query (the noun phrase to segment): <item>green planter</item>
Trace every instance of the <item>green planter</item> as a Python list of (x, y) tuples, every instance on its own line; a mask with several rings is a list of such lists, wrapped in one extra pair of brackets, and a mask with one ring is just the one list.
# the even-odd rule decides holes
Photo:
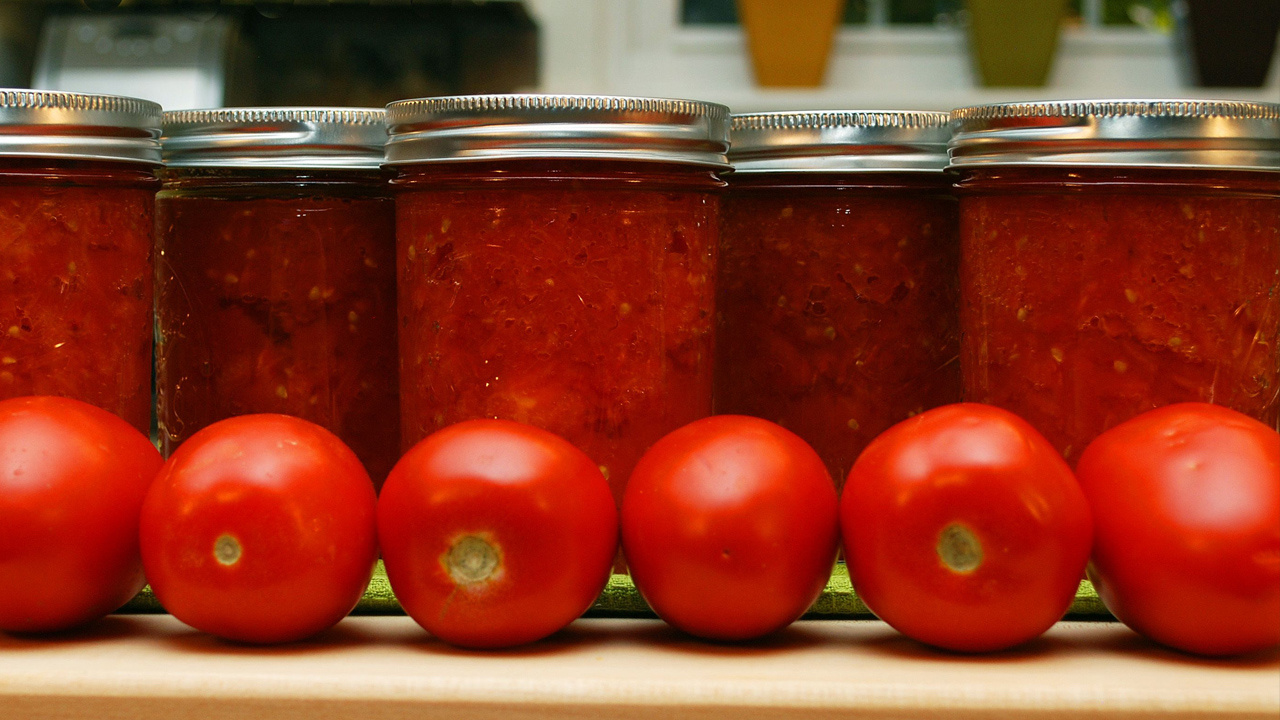
[(968, 0), (970, 46), (978, 79), (984, 86), (1042, 86), (1048, 78), (1057, 44), (1060, 26), (1067, 7), (1066, 0)]

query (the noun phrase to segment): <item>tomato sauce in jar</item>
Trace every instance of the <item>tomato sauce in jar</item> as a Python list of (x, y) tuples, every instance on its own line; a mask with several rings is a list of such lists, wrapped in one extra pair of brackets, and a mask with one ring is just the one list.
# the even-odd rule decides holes
[(966, 398), (1007, 407), (1032, 423), (1074, 464), (1084, 447), (1101, 432), (1148, 409), (1184, 401), (1212, 402), (1234, 408), (1277, 428), (1280, 423), (1280, 117), (1280, 107), (1259, 103), (1171, 102), (1046, 104), (957, 110), (959, 132), (952, 152), (961, 200), (963, 371)]
[(146, 434), (151, 427), (152, 294), (153, 211), (160, 157), (160, 106), (146, 101), (120, 97), (43, 91), (0, 90), (0, 311), (0, 398), (28, 395), (58, 395), (85, 401), (116, 414)]
[(157, 382), (159, 423), (166, 454), (207, 424), (235, 415), (266, 412), (294, 415), (328, 427), (354, 450), (379, 486), (399, 456), (395, 306), (394, 206), (386, 176), (379, 170), (385, 138), (383, 111), (352, 109), (231, 109), (166, 113), (164, 145), (168, 166), (157, 204), (159, 234)]
[(727, 111), (720, 106), (681, 101), (562, 96), (484, 96), (407, 101), (388, 106), (391, 134), (387, 156), (396, 169), (403, 447), (448, 424), (481, 416), (528, 422), (567, 438), (599, 463), (619, 501), (632, 467), (647, 448), (664, 434), (711, 412), (715, 259), (727, 129)]
[(715, 391), (716, 412), (753, 415), (774, 421), (796, 432), (818, 451), (839, 486), (866, 444), (884, 430), (914, 413), (959, 400), (957, 210), (945, 169), (948, 116), (944, 113), (904, 112), (757, 113), (732, 117), (730, 161), (735, 165), (725, 203), (717, 304), (719, 321)]

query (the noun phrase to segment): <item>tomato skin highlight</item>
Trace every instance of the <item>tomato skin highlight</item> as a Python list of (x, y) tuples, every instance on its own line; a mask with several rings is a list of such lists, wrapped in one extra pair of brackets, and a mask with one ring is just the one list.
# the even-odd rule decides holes
[(588, 610), (608, 582), (618, 545), (618, 512), (607, 481), (592, 459), (562, 438), (532, 426), (504, 420), (482, 419), (455, 424), (429, 435), (407, 452), (388, 476), (378, 503), (378, 526), (388, 578), (404, 610), (426, 630), (448, 644), (472, 648), (502, 648), (534, 642), (560, 630)]
[(298, 641), (333, 626), (355, 607), (368, 584), (377, 556), (374, 491), (370, 478), (353, 452), (334, 434), (311, 422), (285, 415), (261, 414), (234, 417), (211, 424), (188, 439), (169, 459), (146, 497), (141, 522), (142, 555), (148, 578), (159, 602), (178, 619), (206, 633), (237, 642), (268, 644)]
[(1280, 645), (1280, 434), (1248, 416), (1223, 407), (1201, 403), (1182, 403), (1151, 410), (1103, 433), (1085, 449), (1076, 471), (1095, 514), (1095, 537), (1090, 576), (1109, 610), (1120, 620), (1151, 640), (1189, 653), (1218, 656), (1248, 653)]
[(67, 630), (96, 620), (119, 608), (144, 587), (138, 540), (139, 515), (144, 496), (164, 461), (145, 436), (124, 420), (92, 405), (63, 397), (35, 396), (0, 400), (0, 631), (37, 633)]
[(1010, 648), (1038, 637), (1063, 616), (1073, 600), (1090, 552), (1091, 516), (1083, 493), (1062, 457), (1035, 429), (1015, 415), (991, 406), (963, 403), (933, 409), (895, 425), (871, 443), (852, 468), (841, 501), (841, 519), (847, 563), (855, 592), (877, 616), (910, 638), (945, 649), (963, 652), (987, 652)]
[(830, 576), (839, 546), (838, 499), (833, 481), (818, 454), (797, 435), (771, 422), (748, 416), (721, 415), (697, 420), (665, 436), (643, 456), (628, 481), (622, 509), (623, 549), (636, 587), (660, 618), (690, 635), (718, 641), (738, 641), (757, 638), (782, 629), (800, 617), (820, 595)]

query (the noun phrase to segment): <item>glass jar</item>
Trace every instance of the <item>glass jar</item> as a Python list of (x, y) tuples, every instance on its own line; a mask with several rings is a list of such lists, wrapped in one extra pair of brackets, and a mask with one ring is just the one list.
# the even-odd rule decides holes
[(945, 173), (948, 114), (921, 112), (823, 112), (733, 115), (730, 160), (734, 167), (725, 204), (717, 303), (719, 320), (715, 391), (716, 411), (764, 417), (796, 432), (819, 452), (839, 486), (866, 444), (890, 426), (914, 414), (959, 400), (958, 331), (958, 238), (956, 205)]
[(394, 206), (385, 175), (379, 169), (386, 137), (383, 110), (285, 108), (166, 112), (163, 143), (167, 167), (157, 202), (158, 251), (157, 294), (159, 328), (156, 371), (160, 436), (166, 455), (207, 424), (235, 415), (266, 412), (295, 415), (329, 428), (354, 450), (379, 486), (398, 458), (397, 351), (395, 301)]
[(396, 168), (403, 447), (448, 424), (474, 418), (497, 417), (529, 423), (557, 433), (582, 449), (602, 467), (619, 501), (633, 464), (662, 435), (711, 412), (713, 286), (722, 182), (716, 173), (725, 167), (728, 111), (721, 106), (681, 101), (561, 96), (484, 96), (403, 101), (389, 106), (388, 162)]
[(1003, 406), (1030, 421), (1074, 464), (1083, 448), (1101, 432), (1148, 409), (1185, 400), (1223, 404), (1277, 427), (1280, 404), (1280, 106), (1239, 102), (1145, 101), (998, 105), (957, 110), (952, 166), (959, 172), (962, 250), (962, 370), (966, 398)]
[(123, 97), (29, 90), (0, 90), (0, 273), (0, 398), (30, 395), (60, 395), (84, 401), (115, 413), (146, 434), (151, 427), (152, 292), (153, 210), (160, 159), (160, 106), (150, 102)]

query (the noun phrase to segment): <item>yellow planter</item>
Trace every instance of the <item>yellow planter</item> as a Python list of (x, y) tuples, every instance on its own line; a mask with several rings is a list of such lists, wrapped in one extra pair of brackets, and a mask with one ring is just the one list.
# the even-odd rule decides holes
[(811, 87), (821, 85), (825, 75), (833, 33), (839, 23), (845, 4), (845, 0), (737, 0), (739, 18), (745, 30), (757, 84), (768, 87)]

